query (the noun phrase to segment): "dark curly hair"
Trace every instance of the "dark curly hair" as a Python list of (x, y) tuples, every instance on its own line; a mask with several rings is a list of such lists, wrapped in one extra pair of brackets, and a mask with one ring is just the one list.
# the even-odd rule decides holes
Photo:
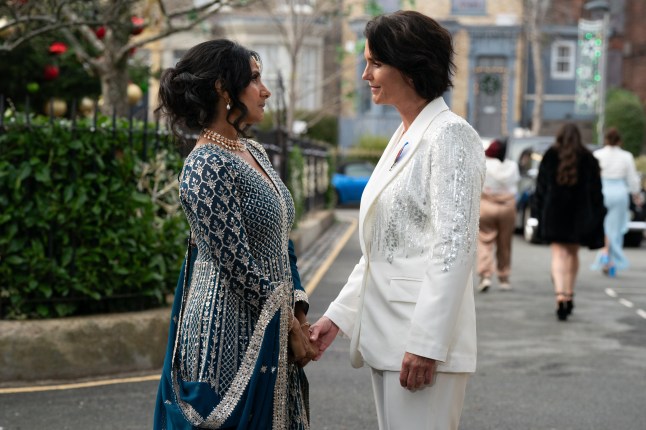
[(159, 104), (154, 113), (160, 113), (168, 118), (171, 130), (181, 144), (191, 145), (187, 136), (195, 133), (212, 123), (218, 113), (217, 107), (220, 96), (216, 90), (216, 83), (229, 95), (231, 106), (241, 113), (231, 120), (233, 109), (227, 112), (226, 120), (244, 137), (245, 133), (242, 124), (248, 110), (239, 98), (240, 93), (250, 84), (252, 75), (250, 61), (254, 58), (260, 65), (260, 59), (257, 53), (229, 40), (219, 39), (200, 43), (189, 50), (174, 67), (166, 69), (161, 75), (159, 89)]
[(590, 151), (583, 145), (579, 129), (574, 123), (565, 123), (557, 134), (555, 145), (559, 158), (559, 163), (557, 171), (556, 180), (557, 184), (571, 186), (576, 184), (578, 180), (578, 173), (577, 169), (579, 157), (584, 153)]
[(412, 79), (415, 90), (422, 97), (427, 100), (432, 100), (442, 95), (448, 88), (453, 86), (451, 77), (455, 69), (453, 59), (454, 53), (451, 34), (436, 21), (427, 16), (415, 11), (400, 11), (378, 16), (368, 22), (364, 31), (372, 57), (378, 61), (396, 68), (406, 77)]

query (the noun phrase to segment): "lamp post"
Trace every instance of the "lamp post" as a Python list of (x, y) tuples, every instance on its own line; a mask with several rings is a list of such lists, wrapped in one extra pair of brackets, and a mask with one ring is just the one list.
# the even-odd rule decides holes
[(600, 73), (599, 92), (597, 108), (598, 109), (597, 118), (597, 136), (599, 145), (602, 146), (604, 141), (603, 130), (604, 132), (605, 114), (606, 86), (607, 77), (608, 51), (609, 16), (610, 9), (608, 1), (604, 0), (591, 0), (584, 4), (584, 9), (592, 14), (602, 13), (602, 25), (603, 43), (601, 60), (599, 69)]

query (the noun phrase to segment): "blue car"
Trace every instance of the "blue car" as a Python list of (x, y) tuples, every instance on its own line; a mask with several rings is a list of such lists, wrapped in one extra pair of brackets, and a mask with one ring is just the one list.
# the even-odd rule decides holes
[(374, 165), (368, 162), (361, 161), (355, 162), (348, 162), (340, 165), (332, 178), (332, 185), (335, 191), (337, 205), (351, 205), (359, 203), (364, 189), (374, 169)]

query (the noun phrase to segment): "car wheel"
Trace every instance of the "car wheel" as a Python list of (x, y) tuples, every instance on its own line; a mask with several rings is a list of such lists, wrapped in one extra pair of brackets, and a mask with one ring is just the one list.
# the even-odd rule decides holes
[(624, 247), (633, 247), (640, 248), (643, 238), (643, 231), (628, 231), (624, 236)]

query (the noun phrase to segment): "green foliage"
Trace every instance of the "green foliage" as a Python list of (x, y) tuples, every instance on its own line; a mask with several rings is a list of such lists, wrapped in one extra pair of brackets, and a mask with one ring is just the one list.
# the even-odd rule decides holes
[[(304, 136), (313, 139), (329, 143), (336, 146), (338, 142), (338, 117), (330, 115), (325, 115), (313, 125), (309, 126)], [(275, 129), (276, 126), (275, 121), (276, 112), (270, 111), (265, 113), (262, 122), (255, 126), (258, 129), (262, 131), (269, 131)], [(317, 112), (300, 111), (295, 112), (296, 119), (305, 121), (309, 123), (311, 118), (316, 116)]]
[(305, 161), (301, 149), (297, 146), (293, 146), (289, 152), (288, 167), (288, 173), (287, 186), (291, 194), (294, 201), (295, 211), (295, 224), (303, 216), (305, 209), (305, 198), (304, 181), (305, 179), (303, 175), (304, 171), (304, 165)]
[(357, 147), (363, 150), (370, 150), (374, 151), (383, 152), (387, 146), (389, 142), (389, 137), (367, 134), (365, 134), (360, 137)]
[(315, 140), (326, 142), (335, 146), (338, 146), (338, 118), (335, 116), (327, 115), (310, 127), (304, 135)]
[(261, 131), (268, 132), (274, 129), (275, 128), (274, 119), (274, 111), (267, 111), (264, 115), (262, 121), (254, 126), (256, 128)]
[(380, 15), (384, 13), (384, 11), (378, 0), (367, 0), (365, 3), (364, 10), (366, 14), (372, 17), (374, 17)]
[(605, 118), (605, 128), (616, 127), (622, 137), (624, 149), (631, 152), (635, 157), (642, 153), (646, 128), (646, 117), (644, 109), (638, 96), (628, 90), (620, 89), (611, 89), (607, 94)]
[[(333, 210), (336, 205), (336, 197), (334, 187), (330, 185), (326, 191), (325, 197), (326, 207)], [(328, 175), (328, 184), (332, 184), (332, 178), (336, 170), (336, 164), (335, 160), (336, 158), (332, 152), (330, 152), (327, 157)]]
[[(0, 137), (0, 316), (7, 318), (45, 318), (110, 311), (134, 310), (159, 305), (175, 285), (187, 230), (185, 219), (172, 195), (177, 196), (176, 174), (181, 166), (181, 159), (174, 151), (162, 152), (146, 164), (140, 159), (143, 128), (139, 123), (133, 126), (133, 146), (128, 142), (129, 125), (124, 119), (113, 132), (109, 118), (101, 118), (96, 130), (92, 131), (86, 120), (80, 120), (77, 129), (72, 130), (70, 121), (51, 121), (43, 117), (32, 118), (32, 128), (20, 123), (17, 116)], [(150, 137), (154, 135), (154, 128), (149, 128)]]
[(369, 161), (376, 165), (378, 161), (389, 142), (389, 137), (367, 134), (365, 134), (360, 137), (358, 142), (354, 147), (347, 150), (340, 154), (343, 159), (347, 161), (354, 160), (362, 160)]

